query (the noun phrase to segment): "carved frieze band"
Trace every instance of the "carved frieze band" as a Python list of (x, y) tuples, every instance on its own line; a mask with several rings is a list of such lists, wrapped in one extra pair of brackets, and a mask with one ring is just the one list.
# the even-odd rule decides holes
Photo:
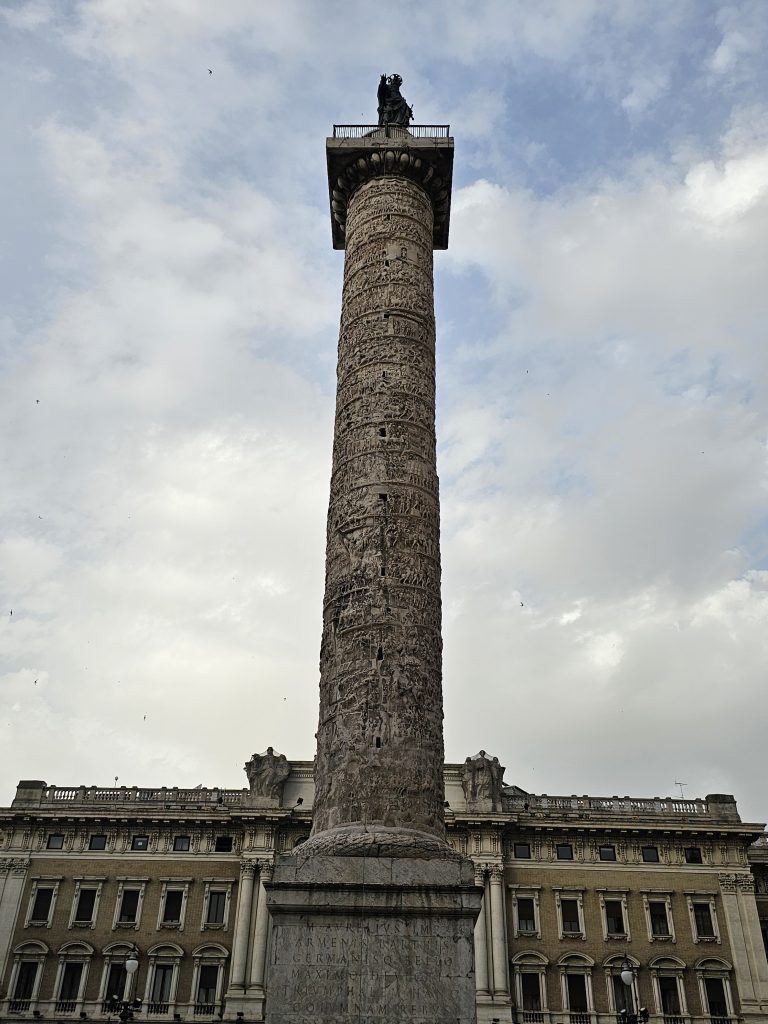
[(321, 696), (313, 833), (361, 822), (443, 833), (440, 561), (438, 482), (435, 467), (434, 322), (432, 288), (432, 201), (408, 176), (376, 176), (370, 166), (363, 176), (363, 168), (343, 201), (347, 225), (344, 288), (339, 345), (337, 401), (328, 521), (323, 635), (321, 647)]

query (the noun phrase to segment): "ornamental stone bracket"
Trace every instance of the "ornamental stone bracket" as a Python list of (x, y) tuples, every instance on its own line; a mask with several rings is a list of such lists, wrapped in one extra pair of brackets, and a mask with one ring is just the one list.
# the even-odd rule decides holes
[(450, 212), (453, 160), (453, 138), (414, 138), (405, 129), (391, 130), (388, 136), (383, 128), (361, 138), (327, 138), (326, 146), (333, 243), (334, 249), (344, 249), (348, 202), (359, 186), (373, 178), (386, 176), (407, 178), (419, 185), (430, 199), (434, 212), (433, 249), (447, 249)]

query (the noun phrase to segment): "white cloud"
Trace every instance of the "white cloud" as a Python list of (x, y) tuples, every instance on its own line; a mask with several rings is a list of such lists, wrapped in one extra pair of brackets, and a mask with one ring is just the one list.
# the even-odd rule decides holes
[[(420, 121), (454, 122), (457, 140), (451, 251), (438, 261), (437, 293), (454, 310), (439, 330), (444, 558), (446, 732), (448, 756), (459, 760), (480, 746), (501, 756), (511, 781), (542, 791), (665, 793), (683, 776), (694, 793), (733, 789), (759, 815), (765, 654), (766, 324), (766, 105), (757, 52), (741, 45), (760, 5), (736, 4), (701, 24), (696, 5), (575, 2), (342, 5), (229, 3), (211, 18), (209, 5), (91, 0), (68, 11), (32, 2), (3, 12), (18, 49), (11, 54), (24, 93), (11, 130), (22, 158), (4, 172), (20, 213), (14, 270), (32, 297), (3, 323), (0, 410), (7, 526), (0, 551), (4, 614), (0, 620), (4, 774), (67, 783), (238, 784), (248, 752), (271, 742), (292, 757), (312, 756), (341, 255), (331, 253), (321, 140), (327, 122), (371, 117), (379, 70), (400, 70)], [(355, 43), (329, 62), (341, 18)], [(29, 225), (39, 228), (40, 267), (28, 261)]]

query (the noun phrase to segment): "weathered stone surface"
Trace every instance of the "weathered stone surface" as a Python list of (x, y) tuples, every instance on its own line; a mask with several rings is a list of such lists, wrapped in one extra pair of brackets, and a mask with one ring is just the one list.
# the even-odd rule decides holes
[(280, 858), (273, 881), (266, 886), (274, 928), (269, 960), (269, 984), (266, 1011), (266, 1024), (341, 1024), (361, 1021), (367, 1024), (466, 1024), (475, 1020), (473, 928), (481, 900), (469, 862), (458, 859), (427, 862), (402, 858), (380, 860), (313, 857), (301, 864), (296, 856)]
[(306, 852), (377, 856), (408, 855), (421, 846), (422, 855), (439, 856), (444, 848), (442, 765), (441, 621), (438, 482), (435, 467), (434, 313), (432, 276), (433, 202), (421, 186), (403, 177), (383, 176), (362, 182), (348, 201), (345, 268), (338, 365), (338, 385), (328, 525), (314, 824)]
[(471, 810), (485, 813), (502, 810), (504, 767), (500, 765), (497, 757), (490, 758), (484, 750), (480, 750), (475, 756), (466, 758), (462, 768), (461, 781), (467, 808)]
[(283, 788), (286, 780), (290, 774), (291, 766), (284, 755), (274, 753), (273, 747), (268, 747), (267, 751), (263, 754), (254, 753), (244, 767), (249, 783), (250, 790), (248, 802), (252, 806), (280, 806)]

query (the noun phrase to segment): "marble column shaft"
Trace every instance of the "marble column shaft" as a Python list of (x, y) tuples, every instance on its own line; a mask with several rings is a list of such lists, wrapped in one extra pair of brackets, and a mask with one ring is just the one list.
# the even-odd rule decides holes
[(240, 988), (246, 987), (246, 967), (248, 960), (248, 950), (255, 875), (257, 866), (255, 861), (244, 860), (241, 864), (241, 870), (234, 940), (233, 945), (233, 956), (230, 977), (230, 986)]
[[(489, 984), (487, 947), (486, 911), (485, 897), (483, 899), (475, 927), (474, 936), (475, 962), (475, 973), (476, 991), (478, 995), (486, 996), (490, 995)], [(475, 867), (475, 883), (485, 892), (485, 869)]]
[(504, 916), (503, 867), (495, 866), (490, 869), (490, 892), (492, 935), (492, 956), (494, 980), (494, 995), (508, 996), (507, 965), (507, 959)]
[(258, 897), (253, 939), (253, 949), (251, 967), (251, 985), (263, 988), (265, 976), (266, 956), (269, 922), (269, 914), (264, 883), (272, 878), (273, 872), (273, 863), (260, 863)]
[(419, 185), (405, 178), (382, 176), (365, 181), (349, 199), (332, 472), (327, 532), (326, 575), (313, 836), (340, 827), (365, 829), (370, 825), (409, 829), (444, 840), (439, 505), (435, 455), (435, 335), (432, 274), (433, 212), (431, 199)]

